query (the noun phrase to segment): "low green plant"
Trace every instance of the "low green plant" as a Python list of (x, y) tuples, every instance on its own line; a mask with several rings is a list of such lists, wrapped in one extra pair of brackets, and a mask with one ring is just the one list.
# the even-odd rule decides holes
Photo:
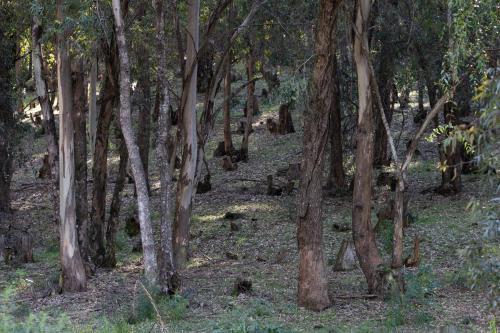
[(144, 289), (140, 286), (136, 286), (136, 290), (137, 290), (130, 316), (128, 322), (133, 324), (148, 320), (157, 320), (159, 315), (163, 320), (176, 321), (183, 319), (187, 312), (189, 303), (188, 300), (179, 295), (167, 296), (162, 293), (158, 288), (144, 285)]
[(385, 324), (387, 328), (393, 329), (397, 327), (411, 322), (418, 326), (427, 324), (434, 319), (429, 310), (433, 305), (433, 296), (434, 292), (437, 287), (437, 281), (430, 266), (423, 266), (416, 272), (409, 272), (405, 277), (405, 292), (392, 295), (389, 300), (389, 306)]
[(48, 333), (73, 332), (73, 330), (68, 319), (65, 315), (61, 315), (56, 318), (50, 318), (47, 314), (42, 312), (38, 313), (30, 313), (25, 316), (15, 315), (19, 313), (19, 306), (14, 299), (14, 288), (9, 287), (2, 292), (0, 300), (0, 333), (13, 333), (11, 332), (22, 333), (41, 332)]

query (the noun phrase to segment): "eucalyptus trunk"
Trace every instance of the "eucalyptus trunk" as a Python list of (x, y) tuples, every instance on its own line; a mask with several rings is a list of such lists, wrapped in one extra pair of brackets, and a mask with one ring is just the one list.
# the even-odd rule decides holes
[(374, 232), (372, 226), (371, 221), (373, 162), (373, 154), (374, 144), (373, 140), (372, 93), (372, 87), (370, 81), (370, 70), (368, 50), (368, 30), (371, 0), (359, 0), (357, 4), (354, 29), (355, 33), (354, 44), (354, 56), (358, 80), (358, 119), (356, 136), (357, 140), (355, 162), (356, 168), (354, 182), (353, 197), (352, 220), (353, 239), (360, 264), (368, 284), (369, 293), (378, 292), (381, 285), (377, 268), (383, 262), (376, 244)]
[[(63, 291), (73, 292), (76, 291), (81, 291), (86, 289), (86, 275), (82, 259), (80, 253), (77, 233), (76, 218), (75, 185), (74, 147), (73, 108), (73, 98), (71, 72), (71, 60), (69, 54), (69, 37), (66, 30), (57, 34), (57, 65), (58, 87), (58, 100), (60, 112), (59, 130), (60, 136), (59, 147), (60, 169), (59, 181), (60, 189), (60, 254), (62, 274), (61, 279)], [(57, 18), (62, 21), (64, 17), (63, 10), (63, 0), (57, 0)]]
[(182, 114), (183, 146), (182, 163), (177, 188), (175, 218), (173, 226), (173, 239), (174, 263), (176, 268), (181, 268), (185, 266), (188, 258), (189, 232), (193, 197), (195, 192), (195, 178), (196, 174), (198, 149), (197, 144), (196, 112), (197, 82), (197, 59), (199, 39), (199, 9), (200, 5), (199, 0), (191, 0), (188, 4), (189, 8), (188, 13), (188, 40), (187, 44), (184, 82), (184, 89), (187, 89), (181, 110)]

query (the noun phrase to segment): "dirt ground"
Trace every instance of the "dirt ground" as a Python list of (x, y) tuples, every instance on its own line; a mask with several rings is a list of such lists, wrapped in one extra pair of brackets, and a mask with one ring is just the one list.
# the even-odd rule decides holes
[[(298, 255), (295, 234), (295, 197), (297, 186), (291, 195), (265, 196), (265, 177), (290, 163), (301, 162), (301, 112), (293, 112), (296, 133), (283, 136), (270, 135), (265, 128), (265, 119), (270, 116), (277, 118), (278, 105), (262, 103), (260, 116), (255, 121), (255, 132), (251, 135), (249, 163), (239, 163), (236, 171), (224, 172), (220, 166), (220, 160), (212, 157), (212, 152), (222, 137), (222, 126), (219, 122), (206, 151), (212, 176), (212, 191), (196, 196), (191, 229), (191, 258), (188, 268), (180, 272), (183, 285), (181, 295), (188, 300), (189, 307), (179, 316), (166, 316), (165, 322), (170, 332), (246, 332), (245, 327), (256, 322), (294, 332), (358, 332), (389, 331), (387, 324), (402, 305), (395, 305), (391, 300), (365, 299), (366, 283), (360, 268), (347, 272), (333, 272), (333, 262), (342, 240), (351, 237), (350, 231), (335, 231), (333, 225), (351, 225), (351, 194), (324, 197), (324, 240), (330, 293), (334, 302), (331, 308), (319, 314), (296, 307)], [(119, 262), (115, 270), (100, 269), (89, 281), (88, 291), (76, 294), (46, 294), (47, 286), (58, 278), (58, 239), (56, 210), (58, 199), (51, 181), (37, 179), (36, 175), (44, 149), (44, 137), (26, 136), (22, 146), (24, 157), (19, 161), (13, 183), (13, 206), (15, 213), (10, 223), (30, 231), (35, 241), (35, 263), (14, 267), (0, 264), (0, 289), (10, 285), (16, 287), (18, 304), (26, 311), (44, 311), (52, 315), (66, 314), (74, 324), (92, 331), (104, 317), (111, 321), (126, 316), (133, 304), (142, 267), (140, 254), (132, 253), (132, 241), (121, 231), (118, 236)], [(464, 209), (471, 198), (480, 194), (479, 176), (473, 175), (463, 176), (463, 193), (450, 197), (437, 196), (431, 189), (439, 184), (440, 176), (436, 168), (436, 145), (423, 141), (419, 146), (420, 154), (410, 168), (410, 210), (416, 219), (405, 233), (405, 253), (409, 253), (415, 235), (421, 238), (422, 262), (420, 268), (409, 269), (408, 273), (416, 277), (421, 270), (425, 289), (432, 285), (421, 304), (409, 307), (409, 318), (396, 329), (400, 332), (434, 331), (448, 327), (457, 331), (486, 332), (492, 315), (487, 308), (487, 298), (485, 292), (469, 290), (455, 278), (465, 268), (457, 252), (481, 236), (481, 232), (473, 215)], [(133, 184), (127, 184), (121, 214), (122, 230), (126, 219), (134, 212)], [(416, 111), (405, 110), (405, 128), (398, 145), (401, 154), (407, 139), (416, 128), (409, 113)], [(252, 292), (233, 297), (232, 288), (238, 276), (252, 281)], [(152, 191), (153, 221), (158, 222), (158, 175), (154, 169), (151, 176)], [(390, 195), (388, 187), (374, 187), (374, 216)], [(111, 194), (118, 160), (115, 145), (111, 143), (109, 190)], [(352, 176), (352, 152), (346, 150), (346, 171)], [(393, 125), (395, 131), (401, 127), (402, 113), (397, 111)], [(226, 212), (242, 213), (241, 217), (233, 221), (223, 218)], [(156, 327), (150, 324), (129, 329), (148, 332)], [(386, 242), (382, 234), (380, 241), (382, 252), (387, 259)], [(428, 314), (427, 320), (412, 317), (417, 311)], [(241, 136), (236, 134), (232, 137), (237, 147), (241, 141)], [(241, 111), (233, 112), (234, 129)], [(235, 223), (240, 230), (233, 232), (230, 223)]]

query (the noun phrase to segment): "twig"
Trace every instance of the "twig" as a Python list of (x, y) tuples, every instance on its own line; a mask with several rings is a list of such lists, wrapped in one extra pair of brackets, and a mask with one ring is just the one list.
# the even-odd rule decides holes
[(141, 282), (139, 282), (139, 283), (149, 299), (156, 313), (158, 322), (160, 323), (160, 331), (162, 332), (166, 332), (165, 328), (165, 324), (163, 321), (155, 302), (154, 301), (150, 293), (149, 292)]

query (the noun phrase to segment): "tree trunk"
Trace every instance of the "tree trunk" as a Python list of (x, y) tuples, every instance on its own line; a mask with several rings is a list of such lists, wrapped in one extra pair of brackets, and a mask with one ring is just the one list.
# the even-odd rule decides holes
[(33, 16), (32, 35), (32, 46), (34, 75), (36, 90), (43, 117), (43, 126), (47, 143), (48, 159), (52, 178), (57, 179), (59, 173), (58, 168), (58, 142), (53, 111), (47, 91), (47, 85), (44, 77), (43, 60), (41, 50), (41, 43), (42, 29), (38, 16)]
[(160, 195), (161, 209), (160, 207), (161, 219), (160, 230), (161, 230), (159, 258), (159, 268), (160, 284), (163, 292), (167, 294), (173, 292), (174, 287), (171, 282), (174, 271), (172, 240), (172, 220), (173, 218), (171, 206), (171, 172), (170, 172), (168, 144), (171, 121), (170, 117), (168, 88), (166, 80), (167, 63), (166, 40), (164, 28), (165, 24), (164, 4), (164, 0), (155, 0), (156, 22), (156, 39), (158, 55), (158, 61), (157, 84), (159, 91), (159, 112), (158, 125), (157, 144), (156, 151), (157, 155), (158, 167), (160, 174)]
[(341, 1), (321, 0), (318, 22), (315, 39), (315, 52), (316, 56), (310, 90), (310, 108), (305, 112), (304, 127), (303, 151), (298, 199), (298, 225), (297, 234), (299, 253), (298, 304), (311, 310), (320, 311), (326, 308), (330, 305), (323, 250), (322, 195), (322, 179), (324, 159), (324, 153), (328, 138), (328, 127), (329, 115), (335, 102), (333, 75), (334, 57), (336, 48), (334, 36), (336, 21), (336, 13)]
[(199, 0), (193, 0), (189, 3), (188, 20), (188, 36), (185, 81), (184, 89), (187, 89), (186, 98), (182, 108), (182, 120), (184, 144), (183, 145), (182, 164), (179, 177), (177, 189), (175, 218), (173, 226), (173, 236), (174, 264), (176, 268), (181, 268), (185, 266), (188, 258), (189, 230), (193, 195), (194, 197), (198, 149), (197, 144), (196, 112), (197, 82), (197, 65), (196, 61), (199, 39)]
[(116, 40), (119, 52), (120, 68), (120, 122), (129, 155), (132, 171), (137, 192), (138, 213), (141, 232), (141, 238), (143, 250), (145, 276), (147, 281), (152, 284), (156, 284), (158, 271), (152, 227), (150, 218), (149, 201), (149, 196), (145, 174), (137, 143), (135, 142), (131, 119), (130, 98), (130, 66), (125, 36), (123, 18), (121, 11), (121, 7), (120, 0), (113, 0), (112, 2), (116, 31)]
[[(57, 54), (58, 100), (60, 112), (59, 130), (60, 136), (59, 146), (60, 168), (59, 182), (60, 186), (60, 253), (62, 273), (62, 290), (70, 292), (86, 290), (86, 276), (79, 248), (76, 225), (75, 180), (74, 149), (73, 114), (73, 97), (71, 75), (71, 62), (68, 49), (69, 43), (69, 39), (66, 31), (57, 34)], [(59, 21), (64, 19), (62, 0), (57, 0), (57, 17)]]
[(139, 53), (141, 51), (141, 55), (137, 58), (140, 59), (140, 67), (137, 84), (138, 94), (138, 117), (137, 140), (142, 163), (143, 163), (147, 184), (149, 190), (149, 161), (150, 143), (151, 121), (151, 88), (149, 74), (150, 65), (149, 56), (149, 52), (143, 49), (144, 50), (135, 50)]
[[(15, 66), (16, 50), (16, 43), (15, 39), (11, 34), (6, 32), (0, 24), (0, 48), (2, 52), (0, 63), (0, 157), (0, 212), (10, 212), (10, 187), (13, 170), (13, 152), (14, 154), (13, 140), (15, 124), (14, 111), (14, 93), (13, 88), (15, 84), (12, 72)], [(1, 14), (0, 19), (5, 19)]]
[[(390, 127), (392, 120), (392, 109), (390, 106), (390, 96), (392, 84), (393, 72), (394, 54), (387, 48), (394, 47), (386, 42), (383, 42), (380, 63), (377, 77), (379, 84), (379, 91), (384, 109), (385, 117)], [(377, 167), (386, 166), (390, 164), (390, 155), (387, 150), (388, 142), (388, 137), (379, 111), (379, 107), (376, 102), (373, 106), (374, 107), (375, 129), (374, 154), (374, 166)]]
[(253, 114), (254, 114), (256, 104), (255, 89), (255, 81), (252, 80), (254, 76), (255, 66), (255, 62), (254, 49), (250, 37), (248, 43), (249, 48), (249, 52), (247, 56), (247, 74), (248, 82), (250, 82), (247, 87), (246, 120), (245, 128), (241, 146), (240, 151), (240, 156), (242, 161), (248, 161), (249, 137), (251, 133), (252, 129)]
[(87, 183), (87, 151), (86, 128), (86, 116), (85, 112), (86, 104), (86, 100), (84, 84), (83, 59), (75, 59), (73, 69), (73, 125), (75, 141), (74, 146), (75, 178), (76, 219), (81, 256), (84, 262), (91, 262), (91, 256), (89, 240), (90, 228), (90, 223), (88, 214)]
[(331, 189), (335, 186), (336, 188), (341, 189), (345, 187), (345, 174), (343, 165), (342, 134), (341, 114), (340, 97), (340, 82), (339, 73), (337, 67), (337, 61), (334, 53), (333, 73), (333, 99), (331, 104), (331, 108), (329, 120), (330, 163), (330, 169), (328, 178), (327, 187)]
[(107, 267), (116, 267), (116, 235), (119, 222), (119, 216), (121, 204), (121, 197), (125, 184), (127, 172), (128, 160), (128, 153), (125, 141), (121, 132), (118, 122), (116, 122), (116, 137), (119, 142), (119, 152), (120, 158), (117, 176), (116, 175), (115, 186), (113, 191), (113, 195), (110, 207), (109, 215), (106, 232), (106, 240), (105, 257), (102, 266)]
[(359, 101), (356, 157), (355, 161), (356, 167), (353, 194), (352, 224), (353, 238), (360, 265), (367, 280), (369, 293), (379, 293), (380, 283), (377, 267), (382, 263), (382, 259), (377, 248), (371, 222), (372, 188), (373, 145), (372, 90), (370, 79), (370, 69), (368, 55), (368, 41), (367, 34), (371, 4), (371, 0), (359, 0), (357, 5), (355, 23), (354, 56), (358, 78), (358, 97)]
[[(229, 50), (229, 54), (225, 63), (224, 64), (224, 101), (223, 105), (224, 111), (224, 151), (226, 155), (231, 155), (233, 151), (233, 141), (231, 135), (231, 101), (232, 103), (231, 94), (231, 68), (232, 52)], [(233, 7), (231, 4), (228, 10), (228, 30), (232, 29), (231, 28), (232, 19), (233, 13)], [(228, 34), (228, 42), (231, 43), (231, 34)]]
[(92, 256), (94, 263), (98, 266), (102, 265), (105, 255), (104, 238), (104, 234), (106, 210), (106, 193), (107, 171), (108, 146), (110, 125), (113, 117), (113, 109), (116, 103), (118, 83), (117, 80), (117, 71), (118, 69), (116, 44), (113, 38), (109, 47), (103, 43), (105, 52), (106, 72), (100, 95), (100, 110), (98, 116), (96, 135), (96, 141), (92, 168), (93, 182), (93, 192), (91, 218), (92, 222), (92, 230), (90, 244), (92, 248)]
[(98, 65), (98, 59), (96, 54), (92, 58), (92, 62), (90, 71), (89, 86), (89, 109), (88, 120), (89, 124), (88, 131), (88, 135), (90, 150), (90, 155), (93, 159), (94, 157), (96, 141), (97, 119), (98, 118), (97, 109), (97, 87)]

